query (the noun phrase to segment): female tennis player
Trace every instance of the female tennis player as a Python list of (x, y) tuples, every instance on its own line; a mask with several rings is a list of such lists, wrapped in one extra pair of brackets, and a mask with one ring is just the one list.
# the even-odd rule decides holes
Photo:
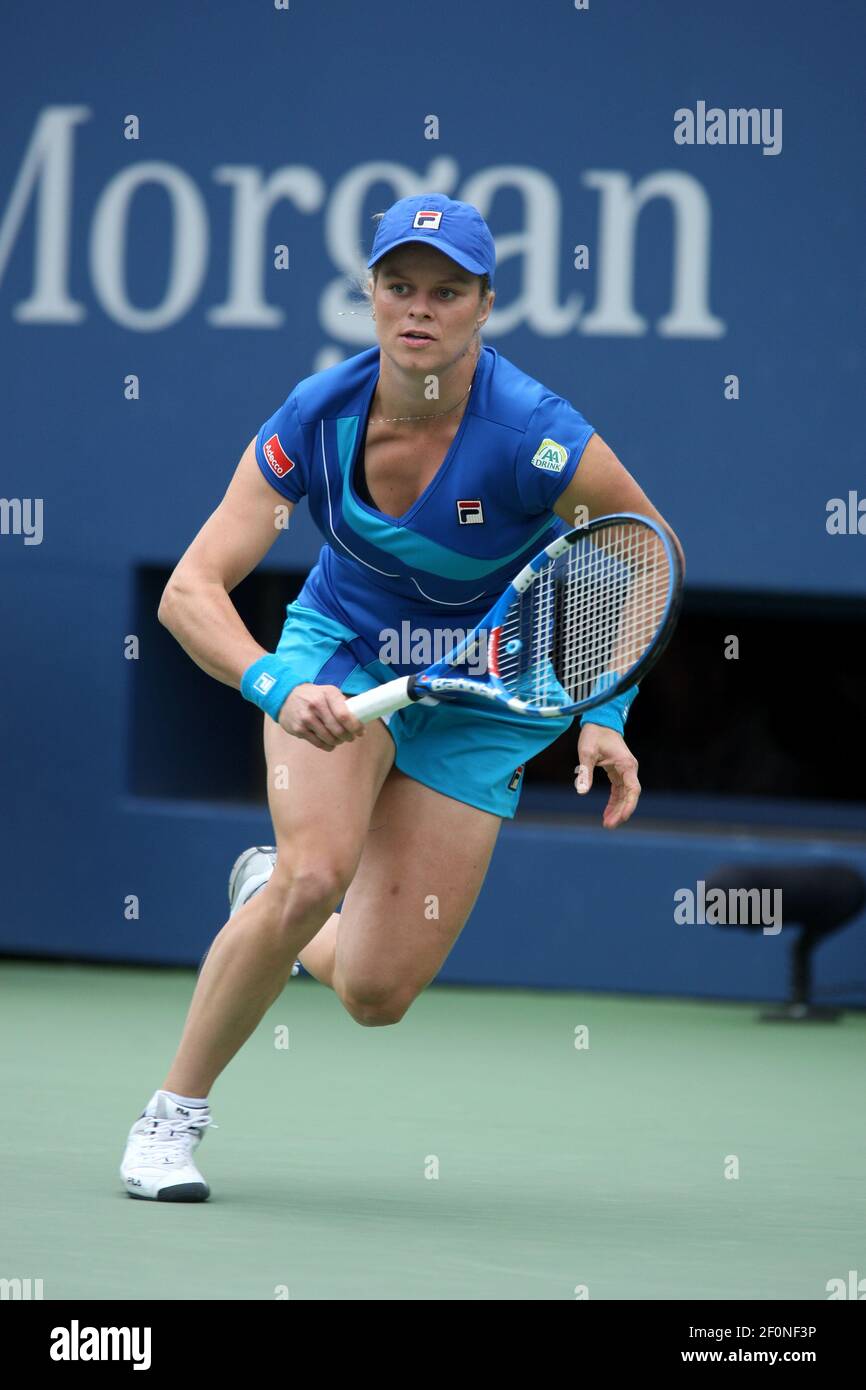
[[(422, 668), (451, 647), (441, 634), (474, 628), (523, 564), (576, 521), (619, 512), (639, 513), (666, 525), (641, 489), (580, 412), (480, 341), (494, 301), (495, 248), (489, 229), (476, 208), (441, 195), (401, 198), (380, 218), (371, 252), (368, 290), (379, 344), (300, 382), (247, 446), (223, 500), (181, 558), (166, 587), (158, 615), (196, 664), (261, 707), (274, 849), (247, 851), (232, 874), (233, 911), (202, 965), (177, 1054), (163, 1083), (130, 1131), (120, 1173), (130, 1196), (167, 1201), (205, 1201), (210, 1189), (192, 1159), (210, 1118), (209, 1090), (283, 989), (297, 962), (334, 992), (361, 1025), (395, 1024), (442, 967), (480, 892), (502, 820), (514, 817), (525, 763), (569, 727), (571, 717), (540, 718), (501, 710), (424, 702), (363, 725), (353, 716), (346, 698)], [(305, 496), (325, 543), (297, 601), (290, 604), (277, 651), (268, 654), (244, 626), (228, 595), (272, 547), (287, 513)], [(632, 691), (584, 714), (578, 745), (577, 792), (586, 793), (599, 767), (612, 782), (602, 824), (611, 830), (629, 820), (640, 796), (637, 763), (621, 735)]]

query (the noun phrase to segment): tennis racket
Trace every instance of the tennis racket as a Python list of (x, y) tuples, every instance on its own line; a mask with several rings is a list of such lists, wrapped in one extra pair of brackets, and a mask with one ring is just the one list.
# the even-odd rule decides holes
[(349, 699), (348, 706), (359, 720), (366, 723), (423, 699), (495, 706), (530, 715), (555, 717), (583, 712), (633, 687), (659, 659), (675, 628), (681, 606), (682, 570), (679, 554), (666, 531), (646, 517), (625, 513), (596, 519), (555, 539), (520, 571), (480, 624), (441, 660), (420, 673), (399, 678)]

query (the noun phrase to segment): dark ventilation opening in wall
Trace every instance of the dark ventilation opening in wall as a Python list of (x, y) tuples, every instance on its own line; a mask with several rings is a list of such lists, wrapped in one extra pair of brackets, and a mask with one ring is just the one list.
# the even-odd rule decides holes
[[(134, 580), (134, 631), (140, 638), (140, 660), (130, 663), (132, 684), (129, 761), (129, 791), (148, 797), (265, 802), (265, 765), (262, 744), (262, 714), (235, 690), (203, 672), (157, 619), (158, 603), (171, 571), (155, 567), (139, 567)], [(251, 574), (230, 595), (246, 627), (267, 650), (274, 651), (283, 627), (286, 604), (298, 596), (305, 575), (262, 570)]]
[[(627, 742), (639, 760), (639, 777), (647, 801), (652, 793), (696, 794), (705, 797), (792, 799), (825, 803), (863, 803), (866, 829), (866, 748), (862, 734), (866, 640), (866, 603), (860, 600), (795, 596), (741, 595), (687, 590), (681, 620), (668, 649), (641, 687), (628, 719)], [(554, 785), (572, 789), (578, 721), (570, 731), (528, 765), (525, 793)], [(589, 805), (571, 792), (573, 809)]]
[[(643, 684), (628, 720), (628, 741), (639, 760), (643, 798), (638, 820), (647, 818), (655, 794), (679, 798), (674, 817), (688, 820), (690, 798), (764, 798), (801, 803), (847, 805), (846, 822), (866, 823), (866, 749), (862, 735), (866, 602), (849, 600), (738, 595), (687, 591), (679, 627), (660, 663)], [(144, 566), (136, 574), (134, 631), (141, 637), (140, 659), (132, 667), (130, 790), (142, 796), (266, 803), (261, 714), (236, 691), (202, 672), (157, 620), (156, 613), (169, 570)], [(573, 793), (577, 722), (570, 731), (528, 765), (520, 812), (551, 809), (599, 817), (599, 803)], [(261, 570), (248, 577), (231, 595), (244, 623), (267, 651), (275, 648), (285, 620), (285, 606), (299, 594), (305, 575)], [(596, 785), (608, 789), (604, 771), (597, 774)], [(727, 656), (736, 637), (738, 656)]]

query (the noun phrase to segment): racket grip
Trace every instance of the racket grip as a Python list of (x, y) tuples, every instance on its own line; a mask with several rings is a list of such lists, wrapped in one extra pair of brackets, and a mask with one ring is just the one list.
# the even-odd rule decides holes
[(411, 677), (402, 677), (347, 699), (348, 708), (361, 722), (366, 723), (412, 704), (412, 698), (407, 691)]

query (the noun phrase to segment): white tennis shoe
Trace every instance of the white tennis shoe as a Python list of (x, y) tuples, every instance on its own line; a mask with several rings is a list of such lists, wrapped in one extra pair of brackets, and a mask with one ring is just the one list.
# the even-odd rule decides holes
[(228, 886), (228, 895), (230, 906), (230, 916), (234, 915), (248, 900), (266, 884), (273, 872), (276, 861), (276, 848), (272, 846), (254, 846), (244, 851), (236, 860), (231, 870)]
[[(231, 917), (267, 883), (274, 870), (277, 856), (276, 846), (254, 846), (243, 852), (234, 863), (229, 877), (228, 892)], [(301, 966), (296, 962), (292, 970), (292, 976), (298, 975)]]
[(210, 1194), (209, 1186), (193, 1161), (193, 1154), (200, 1142), (205, 1128), (214, 1124), (208, 1107), (185, 1107), (172, 1100), (165, 1092), (158, 1090), (130, 1131), (120, 1169), (120, 1174), (129, 1195), (133, 1198), (177, 1202), (197, 1202), (207, 1200)]

